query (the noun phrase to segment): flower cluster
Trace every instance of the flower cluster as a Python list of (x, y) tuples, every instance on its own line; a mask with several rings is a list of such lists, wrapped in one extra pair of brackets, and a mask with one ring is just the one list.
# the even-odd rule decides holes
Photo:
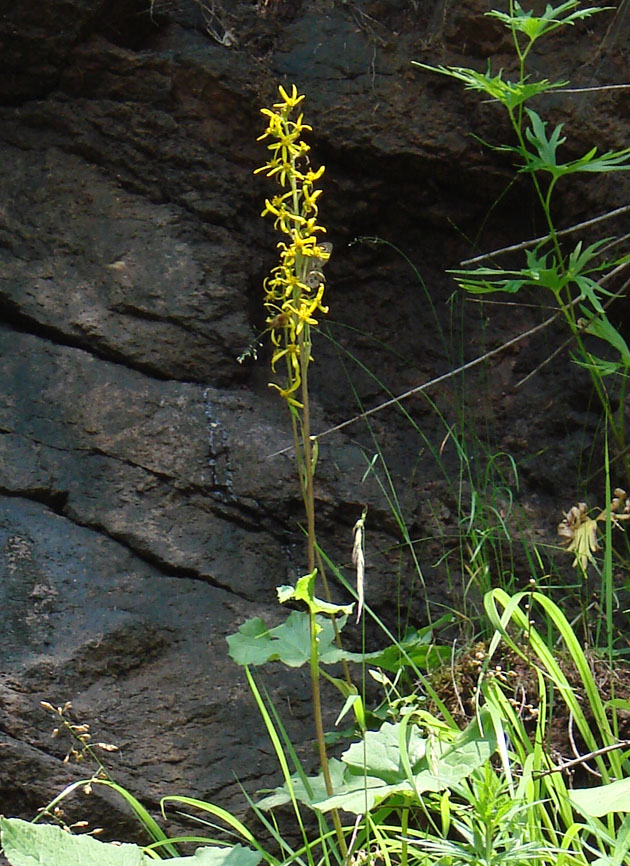
[(104, 769), (100, 761), (95, 756), (94, 749), (99, 749), (106, 752), (118, 752), (118, 747), (112, 744), (99, 742), (91, 743), (90, 724), (74, 724), (67, 717), (67, 712), (73, 708), (69, 700), (62, 706), (55, 707), (49, 701), (41, 701), (40, 706), (54, 714), (57, 724), (52, 733), (53, 739), (65, 733), (71, 737), (72, 743), (63, 761), (68, 764), (71, 760), (81, 763), (88, 756), (98, 763), (100, 768)]
[[(562, 538), (567, 550), (574, 554), (573, 567), (579, 566), (584, 573), (589, 563), (594, 561), (594, 554), (600, 547), (597, 537), (597, 523), (606, 520), (607, 510), (602, 510), (594, 519), (588, 516), (586, 503), (580, 502), (568, 511), (563, 513), (564, 518), (558, 526), (558, 535)], [(616, 488), (613, 493), (613, 498), (610, 504), (610, 517), (613, 525), (620, 526), (620, 521), (630, 519), (630, 504), (626, 491), (620, 488)]]
[(271, 215), (275, 218), (275, 229), (287, 236), (286, 241), (279, 241), (280, 263), (264, 282), (267, 323), (273, 345), (272, 370), (283, 357), (287, 367), (287, 381), (284, 388), (271, 384), (292, 406), (303, 407), (295, 395), (302, 383), (303, 365), (310, 361), (310, 327), (318, 324), (315, 313), (328, 313), (323, 303), (324, 279), (321, 270), (330, 255), (331, 246), (320, 242), (316, 234), (325, 232), (325, 228), (317, 224), (318, 209), (317, 201), (322, 191), (313, 187), (324, 173), (324, 166), (315, 171), (310, 168), (307, 154), (310, 148), (301, 138), (302, 132), (312, 130), (303, 120), (303, 114), (294, 115), (295, 110), (304, 98), (293, 84), (289, 93), (280, 85), (279, 92), (282, 101), (273, 105), (273, 109), (262, 109), (262, 114), (268, 118), (268, 127), (258, 140), (271, 139), (267, 147), (271, 154), (267, 163), (254, 173), (264, 172), (277, 180), (283, 192), (266, 200), (262, 216)]

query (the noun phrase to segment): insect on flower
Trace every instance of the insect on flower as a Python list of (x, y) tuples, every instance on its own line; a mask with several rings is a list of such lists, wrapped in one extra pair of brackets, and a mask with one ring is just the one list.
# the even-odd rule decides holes
[(285, 312), (281, 312), (272, 319), (267, 322), (267, 330), (271, 331), (285, 326), (289, 323), (289, 314)]
[(316, 256), (308, 257), (304, 278), (304, 282), (310, 289), (317, 289), (324, 280), (322, 269), (327, 263), (333, 247), (331, 243), (327, 242), (319, 243), (320, 248), (325, 251), (328, 255), (326, 259)]

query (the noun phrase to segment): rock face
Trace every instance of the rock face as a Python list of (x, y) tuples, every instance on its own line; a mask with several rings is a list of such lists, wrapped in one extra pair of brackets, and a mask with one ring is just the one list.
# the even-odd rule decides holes
[[(269, 187), (251, 173), (265, 159), (258, 108), (273, 101), (278, 83), (295, 82), (306, 95), (314, 162), (327, 164), (322, 218), (335, 248), (328, 268), (329, 338), (318, 341), (313, 378), (314, 425), (320, 432), (387, 398), (452, 369), (456, 345), (464, 362), (526, 330), (539, 320), (536, 309), (446, 304), (454, 289), (444, 271), (469, 253), (468, 242), (512, 175), (508, 163), (482, 149), (470, 133), (500, 140), (501, 115), (446, 81), (411, 68), (411, 58), (433, 63), (509, 66), (509, 44), (498, 23), (484, 17), (488, 3), (257, 0), (205, 4), (195, 0), (27, 0), (0, 6), (0, 152), (0, 346), (2, 385), (0, 400), (0, 615), (4, 663), (0, 689), (0, 812), (28, 818), (81, 770), (63, 763), (67, 746), (49, 738), (52, 725), (38, 701), (72, 702), (76, 718), (90, 723), (96, 739), (119, 744), (110, 772), (151, 806), (170, 792), (200, 796), (237, 810), (243, 803), (234, 775), (252, 792), (273, 778), (274, 758), (242, 672), (228, 659), (225, 637), (252, 615), (278, 620), (274, 588), (303, 574), (301, 510), (291, 452), (287, 411), (267, 388), (268, 356), (242, 367), (234, 360), (262, 328), (261, 281), (274, 260), (275, 237), (257, 216)], [(411, 623), (425, 623), (428, 605), (457, 605), (458, 591), (436, 564), (458, 527), (457, 495), (443, 478), (460, 464), (448, 430), (464, 435), (493, 427), (486, 447), (528, 459), (520, 494), (529, 512), (551, 517), (546, 534), (567, 502), (567, 482), (597, 422), (583, 378), (561, 355), (521, 391), (510, 390), (563, 340), (560, 329), (544, 342), (533, 336), (468, 376), (465, 403), (459, 378), (406, 402), (414, 427), (394, 408), (372, 416), (375, 441), (360, 423), (322, 440), (317, 489), (321, 542), (334, 561), (349, 562), (352, 525), (368, 502), (369, 601), (393, 625), (399, 577)], [(591, 85), (622, 80), (627, 68), (630, 20), (608, 15), (581, 26), (534, 61), (542, 74)], [(573, 150), (621, 148), (628, 143), (626, 90), (554, 98), (551, 108), (570, 130)], [(430, 539), (419, 551), (425, 587), (419, 592), (408, 555), (398, 560), (399, 529), (375, 476), (361, 481), (376, 450), (379, 441), (413, 537)], [(536, 233), (522, 183), (498, 203), (477, 241), (484, 250)], [(620, 175), (566, 192), (558, 219), (567, 225), (627, 202), (629, 185)], [(265, 681), (310, 756), (308, 676), (269, 669)], [(110, 835), (132, 835), (134, 825), (119, 802), (95, 798), (75, 804), (76, 814), (107, 826)], [(420, 270), (421, 281), (388, 244), (348, 244), (359, 235), (378, 236), (404, 250)]]

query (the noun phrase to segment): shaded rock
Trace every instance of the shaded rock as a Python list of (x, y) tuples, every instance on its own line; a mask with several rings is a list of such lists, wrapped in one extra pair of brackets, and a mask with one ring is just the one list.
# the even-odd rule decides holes
[[(3, 645), (13, 672), (3, 678), (0, 723), (4, 738), (3, 773), (6, 809), (14, 801), (22, 812), (44, 804), (65, 774), (77, 777), (76, 771), (57, 765), (52, 773), (53, 758), (60, 762), (69, 746), (61, 737), (50, 742), (51, 720), (38, 706), (41, 699), (60, 706), (70, 699), (74, 708), (69, 717), (90, 723), (95, 740), (116, 743), (121, 752), (106, 757), (106, 764), (119, 783), (137, 789), (137, 773), (143, 774), (141, 796), (154, 803), (167, 792), (181, 792), (191, 784), (205, 795), (237, 803), (238, 787), (234, 779), (244, 733), (251, 755), (239, 774), (242, 781), (255, 780), (271, 771), (273, 762), (241, 671), (228, 659), (225, 638), (243, 620), (237, 609), (238, 596), (200, 581), (166, 576), (100, 533), (76, 526), (44, 506), (17, 498), (1, 501), (0, 542), (4, 551), (3, 602), (12, 590), (10, 569), (26, 561), (47, 575), (50, 599), (44, 620), (38, 610), (39, 598), (29, 591), (26, 580), (20, 597), (10, 593), (9, 625), (14, 620), (21, 628), (5, 634)], [(26, 525), (31, 537), (17, 538)], [(255, 604), (252, 609), (264, 614), (266, 606)], [(294, 711), (299, 713), (300, 697), (296, 694)], [(236, 715), (239, 719), (238, 730), (231, 722)]]
[(164, 378), (214, 382), (219, 386), (239, 378), (240, 369), (233, 361), (249, 336), (242, 291), (247, 276), (238, 267), (239, 250), (224, 229), (202, 245), (187, 238), (184, 224), (174, 209), (144, 203), (107, 182), (96, 169), (55, 149), (27, 154), (11, 147), (4, 156), (14, 167), (3, 191), (7, 205), (4, 213), (0, 307), (20, 328), (33, 328), (54, 340), (88, 348), (92, 352)]

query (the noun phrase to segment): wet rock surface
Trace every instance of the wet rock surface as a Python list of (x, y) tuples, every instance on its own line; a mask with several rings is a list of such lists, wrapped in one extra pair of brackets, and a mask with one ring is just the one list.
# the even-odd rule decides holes
[[(241, 366), (235, 360), (262, 327), (260, 283), (274, 260), (274, 236), (258, 217), (268, 187), (251, 173), (264, 159), (258, 109), (273, 100), (277, 84), (295, 81), (306, 94), (314, 161), (327, 166), (321, 216), (335, 249), (327, 271), (331, 322), (315, 347), (313, 425), (318, 433), (387, 398), (414, 387), (523, 333), (543, 319), (544, 310), (450, 302), (454, 287), (443, 271), (471, 253), (467, 235), (489, 250), (540, 232), (523, 182), (502, 197), (478, 236), (477, 227), (512, 176), (509, 161), (483, 150), (470, 133), (500, 140), (503, 121), (494, 107), (481, 104), (454, 84), (412, 68), (409, 60), (485, 67), (485, 57), (509, 69), (509, 44), (483, 2), (229, 2), (209, 6), (189, 0), (54, 0), (45, 6), (29, 1), (0, 7), (1, 80), (0, 151), (5, 168), (0, 179), (0, 527), (3, 672), (0, 687), (0, 812), (28, 818), (81, 770), (67, 765), (38, 701), (71, 702), (100, 739), (120, 745), (111, 773), (151, 806), (170, 792), (206, 797), (232, 809), (243, 805), (235, 773), (251, 792), (272, 780), (275, 762), (241, 670), (228, 659), (225, 637), (252, 615), (276, 621), (275, 587), (303, 573), (301, 510), (290, 452), (290, 430), (285, 411), (268, 389), (268, 356)], [(571, 504), (580, 456), (592, 443), (599, 419), (583, 376), (562, 353), (520, 389), (514, 386), (551, 354), (567, 335), (555, 326), (467, 373), (465, 403), (458, 377), (405, 401), (416, 430), (395, 407), (372, 416), (373, 431), (398, 489), (412, 537), (428, 537), (420, 552), (427, 591), (415, 591), (409, 606), (411, 623), (426, 621), (426, 595), (436, 607), (458, 603), (438, 566), (445, 538), (458, 532), (457, 497), (429, 452), (457, 473), (458, 454), (447, 432), (456, 421), (464, 432), (486, 429), (490, 448), (514, 454), (522, 468), (518, 498), (541, 538), (551, 541), (560, 511)], [(349, 563), (352, 525), (368, 503), (369, 600), (393, 624), (398, 578), (409, 593), (414, 569), (399, 552), (400, 531), (373, 476), (361, 481), (377, 447), (365, 427), (357, 423), (322, 440), (318, 472), (320, 540), (334, 561)], [(588, 85), (622, 80), (627, 68), (629, 22), (601, 15), (534, 59), (542, 74)], [(549, 105), (571, 132), (570, 147), (579, 155), (596, 143), (604, 150), (624, 147), (628, 140), (628, 90), (555, 97)], [(564, 193), (558, 220), (566, 226), (628, 202), (629, 183), (620, 175)], [(267, 681), (309, 754), (307, 677), (269, 670)], [(119, 802), (95, 797), (76, 814), (107, 826), (109, 835), (130, 837), (133, 823)], [(422, 279), (387, 244), (347, 244), (361, 236), (378, 236), (406, 251)], [(516, 580), (529, 579), (525, 563)]]

